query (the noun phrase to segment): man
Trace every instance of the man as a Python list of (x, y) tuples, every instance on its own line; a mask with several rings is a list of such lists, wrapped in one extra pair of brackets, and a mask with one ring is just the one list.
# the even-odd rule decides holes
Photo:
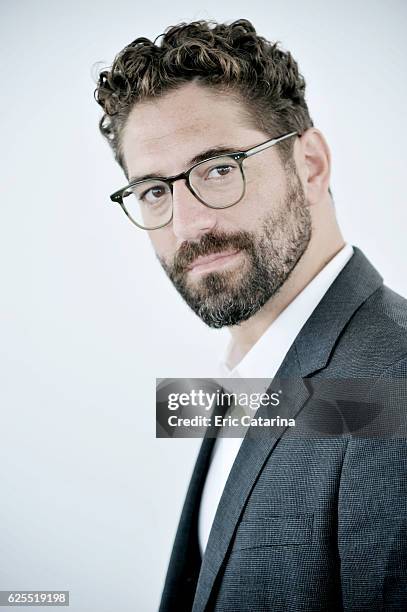
[[(284, 411), (298, 423), (296, 436), (283, 427), (258, 437), (245, 436), (244, 440), (205, 439), (196, 463), (177, 532), (161, 602), (160, 611), (237, 611), (407, 610), (406, 541), (406, 447), (397, 418), (384, 436), (368, 427), (379, 413), (381, 424), (404, 402), (403, 390), (392, 391), (390, 382), (404, 380), (407, 373), (407, 302), (383, 285), (383, 280), (359, 249), (345, 243), (337, 222), (330, 187), (330, 152), (322, 133), (313, 126), (304, 97), (305, 83), (292, 56), (259, 36), (249, 21), (241, 20), (228, 25), (199, 22), (169, 28), (158, 45), (140, 37), (120, 52), (110, 69), (101, 71), (96, 95), (105, 112), (99, 124), (127, 178), (128, 185), (111, 195), (135, 225), (148, 231), (156, 253), (169, 278), (191, 308), (210, 327), (230, 329), (231, 339), (224, 365), (224, 376), (289, 380)], [(360, 381), (369, 379), (368, 400), (358, 403), (335, 402), (341, 425), (321, 407), (316, 391), (326, 380)], [(369, 435), (360, 435), (367, 422)], [(370, 411), (379, 402), (380, 412)]]

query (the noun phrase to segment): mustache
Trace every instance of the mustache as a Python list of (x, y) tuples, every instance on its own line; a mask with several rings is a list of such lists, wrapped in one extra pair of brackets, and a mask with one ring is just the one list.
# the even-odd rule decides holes
[(186, 241), (181, 244), (173, 259), (172, 272), (177, 275), (185, 273), (189, 266), (200, 256), (205, 256), (228, 250), (240, 250), (253, 251), (253, 240), (249, 233), (244, 231), (240, 231), (232, 234), (228, 234), (224, 232), (209, 232), (203, 236), (198, 242), (190, 242)]

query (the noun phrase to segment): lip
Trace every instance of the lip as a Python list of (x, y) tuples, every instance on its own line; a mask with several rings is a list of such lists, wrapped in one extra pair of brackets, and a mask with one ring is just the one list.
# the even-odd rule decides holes
[(236, 249), (232, 251), (224, 251), (216, 253), (211, 254), (207, 256), (198, 257), (188, 268), (189, 271), (195, 273), (202, 273), (211, 271), (228, 264), (231, 263), (240, 252), (240, 250)]

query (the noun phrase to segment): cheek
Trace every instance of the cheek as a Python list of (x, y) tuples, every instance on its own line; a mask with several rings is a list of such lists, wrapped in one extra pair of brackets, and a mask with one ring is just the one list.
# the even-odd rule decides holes
[(154, 250), (158, 256), (166, 261), (170, 260), (173, 256), (175, 252), (176, 248), (176, 242), (175, 238), (169, 228), (162, 228), (155, 231), (148, 232)]
[(287, 192), (287, 181), (285, 175), (273, 168), (268, 169), (263, 167), (256, 175), (256, 177), (248, 176), (246, 183), (246, 195), (242, 203), (247, 211), (245, 215), (250, 225), (270, 214), (280, 208)]

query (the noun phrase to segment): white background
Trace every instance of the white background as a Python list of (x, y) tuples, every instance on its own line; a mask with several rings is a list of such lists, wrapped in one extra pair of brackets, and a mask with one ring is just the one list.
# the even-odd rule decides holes
[(156, 610), (179, 514), (200, 441), (194, 440), (155, 440), (154, 377), (210, 376), (228, 333), (209, 330), (188, 310), (162, 273), (144, 233), (131, 226), (118, 206), (109, 203), (108, 195), (126, 182), (97, 128), (101, 110), (93, 99), (95, 62), (110, 65), (116, 53), (139, 35), (154, 38), (167, 26), (204, 17), (222, 21), (249, 17), (261, 34), (291, 50), (307, 80), (309, 109), (316, 125), (325, 133), (333, 154), (333, 188), (338, 214), (346, 239), (362, 248), (392, 288), (406, 296), (405, 252), (406, 246), (405, 150), (406, 132), (406, 4), (403, 0), (326, 2), (233, 0), (149, 2), (125, 1), (53, 2), (45, 1), (0, 3), (2, 160), (1, 167), (1, 332), (0, 589), (70, 589), (72, 612), (148, 612)]

